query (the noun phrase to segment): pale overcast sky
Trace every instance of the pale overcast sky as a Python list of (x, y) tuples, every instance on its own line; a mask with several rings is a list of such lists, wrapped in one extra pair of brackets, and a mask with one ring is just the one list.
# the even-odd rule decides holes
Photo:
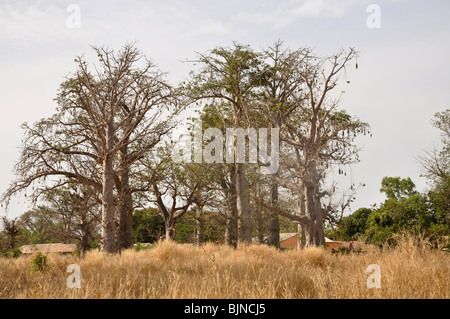
[[(89, 45), (104, 45), (117, 49), (127, 42), (137, 41), (137, 47), (157, 63), (163, 71), (169, 72), (171, 81), (175, 83), (186, 76), (191, 66), (181, 61), (195, 56), (195, 50), (200, 52), (219, 46), (228, 46), (234, 41), (250, 45), (255, 49), (268, 46), (280, 38), (289, 48), (312, 47), (320, 54), (330, 54), (342, 48), (355, 47), (360, 53), (358, 70), (349, 70), (347, 77), (352, 82), (346, 86), (342, 106), (350, 113), (369, 123), (373, 132), (373, 138), (359, 138), (358, 142), (363, 148), (360, 164), (353, 166), (353, 180), (368, 185), (359, 191), (352, 210), (384, 201), (379, 191), (382, 176), (411, 177), (421, 192), (426, 186), (426, 180), (420, 178), (419, 166), (415, 158), (438, 140), (438, 132), (429, 124), (434, 113), (450, 108), (450, 2), (446, 0), (438, 1), (366, 0), (320, 0), (258, 1), (254, 0), (210, 1), (143, 1), (73, 1), (10, 1), (0, 0), (0, 193), (4, 192), (13, 177), (13, 166), (19, 157), (19, 147), (22, 136), (21, 123), (35, 121), (54, 113), (56, 91), (64, 76), (74, 69), (74, 57), (91, 51)], [(366, 19), (373, 13), (366, 10), (371, 3), (377, 4), (381, 10), (381, 28), (368, 28)], [(24, 212), (29, 204), (22, 198), (12, 201), (8, 216), (15, 217)], [(80, 9), (80, 28), (69, 28), (67, 21), (75, 11), (68, 10), (73, 3)]]

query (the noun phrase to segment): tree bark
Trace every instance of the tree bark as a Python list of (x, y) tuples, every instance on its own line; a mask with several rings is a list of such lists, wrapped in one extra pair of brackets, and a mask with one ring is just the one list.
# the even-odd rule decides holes
[(304, 183), (305, 205), (305, 215), (308, 219), (304, 225), (305, 239), (305, 247), (320, 246), (325, 244), (324, 231), (324, 218), (321, 206), (319, 192), (318, 188), (317, 173), (316, 167), (313, 161), (308, 167), (308, 181)]
[(237, 247), (238, 237), (238, 233), (237, 229), (238, 225), (237, 220), (238, 216), (237, 205), (237, 200), (235, 180), (235, 172), (234, 167), (231, 171), (230, 185), (229, 183), (228, 187), (224, 190), (226, 191), (227, 207), (227, 212), (226, 216), (227, 218), (226, 222), (225, 239), (225, 244), (226, 244), (235, 248)]
[(259, 207), (258, 206), (256, 212), (257, 230), (257, 240), (258, 244), (262, 244), (264, 243), (265, 231), (263, 213), (262, 209)]
[(237, 199), (238, 221), (238, 244), (251, 244), (251, 227), (250, 212), (249, 191), (248, 186), (245, 175), (245, 163), (236, 163), (236, 189)]
[(81, 234), (80, 239), (80, 250), (82, 255), (83, 255), (90, 249), (90, 245), (89, 242), (92, 236), (91, 227), (87, 222), (83, 219), (81, 224), (80, 225)]
[(262, 201), (261, 189), (259, 183), (257, 183), (256, 186), (255, 195), (257, 199), (253, 214), (252, 213), (252, 217), (256, 222), (257, 238), (257, 242), (258, 244), (262, 244), (264, 243), (266, 231), (265, 230), (265, 219), (264, 212), (260, 203), (258, 202)]
[(233, 246), (231, 247), (237, 248), (238, 237), (237, 234), (237, 212), (234, 208), (228, 212), (228, 213), (226, 225), (225, 236), (225, 241), (226, 245)]
[(205, 235), (205, 229), (204, 224), (205, 226), (205, 220), (204, 216), (203, 209), (202, 207), (197, 207), (196, 210), (197, 231), (196, 236), (196, 243), (199, 247), (200, 246), (203, 244)]
[(237, 213), (237, 209), (236, 207), (232, 207), (228, 212), (227, 217), (225, 235), (225, 243), (230, 246), (237, 248), (238, 239), (237, 230), (237, 217), (238, 219)]
[(119, 174), (120, 186), (120, 190), (118, 193), (119, 200), (118, 201), (119, 209), (118, 207), (119, 219), (119, 227), (118, 244), (120, 250), (125, 249), (132, 248), (134, 243), (133, 238), (132, 220), (133, 208), (133, 202), (131, 190), (129, 182), (129, 176), (130, 172), (126, 158), (128, 150), (128, 146), (124, 146), (119, 152), (118, 157), (119, 161), (123, 166)]
[(174, 241), (175, 239), (176, 231), (175, 224), (175, 220), (172, 218), (167, 218), (165, 221), (165, 229), (166, 233), (165, 240), (168, 241)]
[[(268, 242), (269, 246), (273, 246), (277, 248), (280, 248), (280, 226), (279, 221), (278, 214), (271, 212), (270, 211), (269, 224), (269, 233)], [(271, 181), (271, 205), (275, 207), (279, 206), (278, 205), (278, 185), (275, 181)]]
[(124, 191), (124, 193), (120, 195), (119, 214), (119, 232), (118, 241), (119, 249), (127, 249), (133, 247), (134, 242), (133, 238), (132, 219), (133, 210), (132, 199), (132, 195), (129, 191), (129, 187), (128, 189)]
[(102, 182), (103, 187), (102, 190), (102, 251), (110, 253), (116, 253), (118, 250), (116, 239), (115, 201), (114, 194), (114, 179), (113, 156), (110, 152), (113, 148), (114, 142), (113, 125), (112, 120), (107, 124), (106, 133), (106, 138), (105, 157), (103, 161)]
[[(298, 226), (298, 249), (302, 249), (305, 248), (306, 244), (306, 225), (303, 223), (299, 223)], [(297, 199), (297, 215), (303, 217), (307, 216), (306, 215), (306, 211), (304, 198), (303, 196)], [(303, 187), (302, 183), (300, 187)]]

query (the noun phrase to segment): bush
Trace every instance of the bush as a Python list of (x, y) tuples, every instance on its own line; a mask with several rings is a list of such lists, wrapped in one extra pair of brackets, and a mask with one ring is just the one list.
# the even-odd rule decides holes
[(10, 258), (17, 258), (22, 255), (22, 253), (18, 248), (14, 248), (14, 249), (9, 250), (7, 254), (7, 257)]
[(31, 262), (33, 270), (42, 272), (47, 270), (51, 267), (50, 266), (48, 263), (48, 259), (47, 255), (43, 254), (42, 252), (38, 252), (32, 260)]
[(155, 242), (159, 239), (161, 235), (165, 233), (165, 228), (164, 219), (158, 213), (157, 209), (153, 208), (149, 208), (141, 210), (137, 210), (133, 213), (132, 222), (134, 242), (142, 242), (151, 243)]
[(101, 248), (101, 244), (96, 241), (90, 241), (89, 246), (90, 244), (90, 249), (96, 249), (100, 250)]
[(148, 250), (153, 249), (155, 247), (155, 243), (152, 244), (148, 246), (144, 246), (140, 244), (142, 243), (137, 242), (139, 243), (136, 243), (134, 247), (135, 251)]
[(346, 247), (342, 247), (344, 246), (340, 247), (339, 247), (336, 252), (340, 254), (349, 254), (350, 250)]
[(22, 253), (19, 249), (15, 248), (13, 249), (0, 249), (0, 257), (11, 258), (15, 258), (19, 257)]

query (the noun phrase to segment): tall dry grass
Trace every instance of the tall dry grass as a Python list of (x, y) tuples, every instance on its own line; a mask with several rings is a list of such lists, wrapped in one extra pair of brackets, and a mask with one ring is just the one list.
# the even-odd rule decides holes
[[(450, 253), (430, 249), (423, 240), (418, 242), (410, 238), (404, 238), (399, 241), (399, 246), (382, 250), (368, 246), (362, 254), (333, 255), (320, 248), (313, 248), (300, 251), (281, 252), (267, 246), (253, 245), (235, 250), (226, 246), (210, 244), (198, 247), (161, 242), (154, 249), (137, 252), (133, 250), (126, 251), (119, 255), (109, 255), (97, 251), (89, 252), (83, 259), (73, 256), (49, 255), (49, 261), (51, 268), (45, 272), (34, 272), (30, 264), (31, 257), (20, 257), (16, 259), (0, 259), (0, 298), (214, 298), (355, 298), (450, 298)], [(367, 269), (369, 264), (379, 264), (381, 272), (381, 288), (367, 288)], [(66, 282), (69, 275), (66, 271), (69, 264), (79, 264), (81, 271), (81, 288), (68, 288)]]

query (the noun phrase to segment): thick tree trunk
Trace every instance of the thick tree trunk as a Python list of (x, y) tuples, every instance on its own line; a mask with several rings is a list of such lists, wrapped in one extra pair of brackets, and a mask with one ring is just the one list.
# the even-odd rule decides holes
[[(132, 220), (133, 208), (132, 196), (129, 183), (129, 168), (123, 168), (119, 178), (121, 183), (121, 188), (119, 194), (119, 206), (118, 210), (119, 216), (119, 228), (118, 241), (119, 249), (125, 249), (132, 248), (134, 243), (133, 238)], [(119, 158), (125, 156), (122, 151)]]
[[(273, 246), (277, 248), (280, 248), (280, 226), (279, 221), (278, 214), (270, 212), (269, 223), (269, 231), (268, 242), (269, 246)], [(278, 184), (273, 181), (271, 181), (271, 205), (275, 207), (278, 206)]]
[(102, 199), (102, 250), (109, 253), (116, 253), (118, 249), (116, 241), (116, 227), (114, 195), (113, 190), (114, 190), (113, 171), (113, 161), (112, 156), (108, 156), (105, 160), (103, 164), (103, 169), (102, 178), (103, 182)]
[(305, 247), (320, 246), (325, 244), (324, 231), (324, 216), (321, 207), (318, 184), (317, 172), (315, 163), (311, 163), (308, 168), (308, 174), (309, 180), (304, 184), (305, 204), (305, 215), (308, 219), (304, 225), (305, 237)]
[(225, 244), (231, 246), (235, 248), (237, 247), (238, 238), (237, 233), (237, 209), (236, 207), (232, 207), (227, 213), (227, 217), (225, 233)]
[(118, 250), (116, 239), (116, 225), (114, 189), (114, 180), (113, 155), (109, 153), (113, 148), (114, 142), (113, 127), (113, 123), (107, 123), (106, 136), (106, 144), (105, 151), (106, 155), (103, 161), (102, 182), (103, 187), (102, 190), (102, 250), (109, 253), (116, 253)]
[(197, 207), (196, 210), (196, 219), (197, 223), (196, 234), (196, 243), (199, 247), (200, 246), (203, 244), (205, 237), (205, 229), (204, 224), (205, 226), (205, 220), (203, 211), (202, 207)]
[(238, 237), (238, 230), (237, 232), (238, 223), (237, 221), (238, 217), (236, 201), (236, 197), (234, 195), (230, 195), (230, 199), (228, 197), (229, 205), (227, 212), (226, 228), (225, 231), (225, 244), (231, 246), (235, 248), (237, 247)]
[[(298, 226), (298, 249), (302, 249), (305, 248), (306, 244), (306, 227), (304, 223), (299, 223)], [(302, 197), (297, 200), (297, 210), (298, 212), (297, 215), (305, 218), (306, 214), (305, 202), (303, 197)]]
[(165, 221), (165, 229), (166, 233), (165, 240), (168, 241), (174, 241), (175, 239), (176, 232), (175, 225), (175, 220), (172, 218), (167, 218)]
[[(119, 174), (120, 185), (118, 186), (119, 192), (118, 193), (119, 198), (118, 202), (119, 224), (118, 244), (120, 250), (130, 248), (132, 248), (134, 243), (133, 237), (132, 220), (133, 208), (133, 204), (131, 190), (129, 183), (129, 178), (130, 170), (127, 162), (128, 150), (128, 145), (126, 145), (120, 149), (118, 153), (118, 158), (119, 166), (121, 166), (121, 170)], [(128, 139), (126, 142), (128, 143)]]
[(162, 194), (159, 191), (157, 184), (156, 183), (152, 185), (154, 186), (153, 187), (160, 215), (163, 217), (165, 225), (165, 240), (168, 241), (174, 241), (175, 239), (175, 226), (176, 220), (173, 211), (169, 211), (166, 207), (164, 203), (162, 198)]
[(134, 242), (133, 238), (132, 219), (133, 210), (132, 201), (132, 197), (129, 192), (122, 194), (121, 198), (121, 202), (119, 206), (119, 235), (118, 242), (120, 250), (127, 249), (133, 247)]
[(236, 187), (237, 199), (238, 221), (238, 244), (251, 244), (251, 229), (250, 210), (249, 191), (248, 186), (245, 175), (245, 163), (236, 163)]
[[(262, 205), (256, 204), (253, 215), (252, 219), (256, 221), (257, 239), (257, 243), (259, 244), (263, 244), (265, 240), (266, 230), (264, 211), (261, 206)], [(257, 201), (262, 200), (260, 185), (258, 183), (256, 186), (256, 192), (255, 196), (259, 199)]]
[(258, 244), (262, 244), (264, 243), (265, 231), (264, 219), (263, 212), (260, 207), (257, 207), (255, 214), (256, 213), (255, 219), (256, 217), (257, 231), (257, 240)]
[(231, 172), (230, 183), (227, 188), (225, 188), (227, 203), (226, 221), (225, 238), (225, 244), (231, 246), (235, 248), (237, 247), (238, 237), (238, 225), (237, 218), (238, 220), (237, 201), (236, 188), (235, 181), (236, 183), (235, 176), (235, 171), (234, 166)]
[(83, 255), (90, 249), (90, 245), (89, 242), (92, 236), (90, 226), (85, 220), (82, 220), (82, 222), (80, 226), (81, 231), (80, 244), (80, 250), (82, 255)]

